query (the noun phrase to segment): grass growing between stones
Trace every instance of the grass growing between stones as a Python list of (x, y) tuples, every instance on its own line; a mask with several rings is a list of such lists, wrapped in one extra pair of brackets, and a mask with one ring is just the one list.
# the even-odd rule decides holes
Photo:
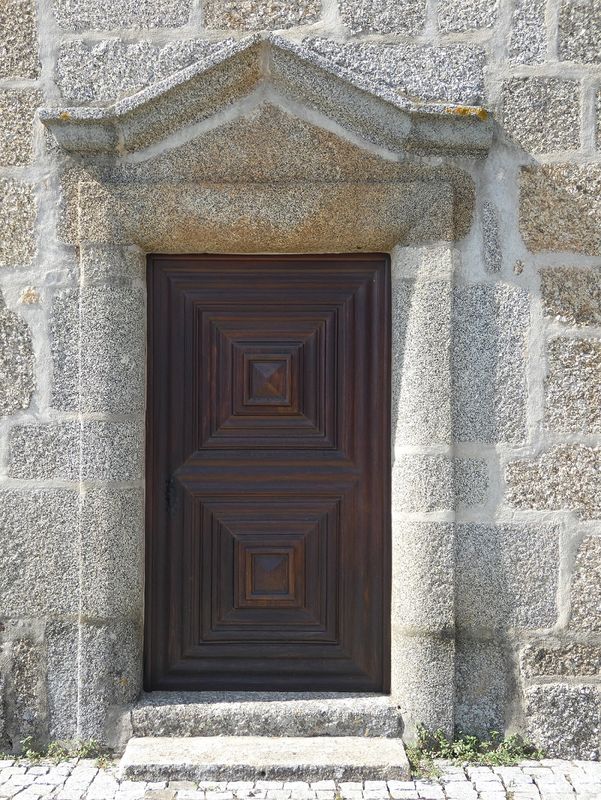
[(96, 759), (99, 766), (105, 766), (110, 761), (111, 755), (110, 751), (95, 740), (90, 740), (67, 742), (52, 742), (45, 746), (41, 746), (35, 743), (34, 739), (30, 736), (21, 741), (21, 753), (17, 755), (5, 754), (6, 758), (28, 761), (32, 764), (37, 764), (43, 761), (49, 761), (56, 764), (69, 759)]
[(428, 777), (435, 777), (437, 773), (436, 759), (443, 759), (458, 765), (512, 766), (526, 759), (540, 760), (545, 754), (529, 741), (516, 734), (504, 737), (497, 731), (490, 731), (486, 738), (460, 733), (450, 741), (441, 729), (431, 733), (425, 726), (419, 725), (417, 729), (417, 744), (407, 746), (406, 750), (413, 774)]

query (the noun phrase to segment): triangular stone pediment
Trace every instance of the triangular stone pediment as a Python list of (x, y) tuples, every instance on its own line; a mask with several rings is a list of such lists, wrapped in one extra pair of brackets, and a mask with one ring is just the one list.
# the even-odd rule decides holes
[(123, 157), (112, 169), (113, 178), (131, 181), (158, 180), (230, 182), (240, 183), (323, 182), (389, 181), (407, 176), (407, 171), (396, 158), (386, 157), (376, 148), (335, 131), (317, 125), (267, 101), (261, 101), (255, 106), (240, 113), (238, 117), (206, 130), (187, 129), (188, 137), (183, 132), (161, 143), (161, 148), (151, 148)]
[[(406, 153), (484, 155), (492, 140), (492, 121), (481, 109), (416, 103), (388, 96), (386, 88), (347, 71), (308, 49), (279, 37), (259, 35), (228, 44), (207, 58), (138, 93), (106, 107), (42, 109), (40, 117), (67, 152), (103, 154), (119, 159), (146, 161), (171, 153), (171, 167), (190, 162), (195, 140), (203, 139), (207, 147), (218, 147), (219, 130), (231, 164), (237, 157), (252, 170), (261, 171), (258, 163), (250, 164), (248, 158), (253, 143), (260, 150), (266, 172), (271, 164), (275, 173), (293, 172), (304, 159), (307, 167), (322, 176), (332, 169), (352, 169), (353, 147), (373, 153), (375, 160), (400, 161)], [(218, 159), (205, 157), (198, 150), (197, 173), (210, 168), (213, 178), (218, 170)], [(290, 147), (299, 148), (293, 163), (286, 164), (285, 149), (277, 144), (284, 135)]]

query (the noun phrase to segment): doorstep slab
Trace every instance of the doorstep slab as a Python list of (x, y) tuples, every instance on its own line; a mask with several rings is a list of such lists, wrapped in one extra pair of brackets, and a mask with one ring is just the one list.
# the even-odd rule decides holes
[(120, 763), (120, 773), (124, 779), (154, 781), (177, 780), (214, 781), (261, 780), (295, 780), (312, 781), (324, 779), (344, 780), (377, 779), (409, 779), (409, 765), (401, 739), (373, 737), (265, 737), (218, 736), (214, 737), (135, 737), (129, 740)]
[(131, 729), (134, 737), (160, 736), (290, 736), (294, 737), (315, 736), (367, 736), (399, 738), (402, 733), (402, 719), (399, 709), (389, 696), (370, 693), (248, 692), (154, 692), (143, 695), (131, 710)]

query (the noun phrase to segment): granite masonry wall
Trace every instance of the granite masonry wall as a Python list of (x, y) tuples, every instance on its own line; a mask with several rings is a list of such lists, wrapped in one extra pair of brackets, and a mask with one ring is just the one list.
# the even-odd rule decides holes
[[(600, 0), (299, 0), (151, 0), (113, 4), (82, 0), (8, 0), (0, 7), (0, 675), (0, 746), (17, 748), (26, 735), (42, 741), (80, 736), (111, 739), (111, 720), (140, 693), (143, 593), (144, 247), (87, 247), (68, 233), (78, 159), (66, 160), (35, 114), (39, 107), (103, 106), (140, 90), (254, 32), (275, 31), (397, 99), (485, 107), (495, 119), (493, 143), (485, 160), (455, 158), (450, 166), (462, 172), (475, 191), (475, 203), (456, 224), (452, 269), (438, 264), (440, 245), (408, 241), (393, 250), (393, 519), (396, 584), (393, 588), (393, 627), (405, 637), (393, 655), (399, 700), (409, 736), (416, 721), (480, 734), (491, 728), (526, 732), (551, 755), (599, 757), (601, 705), (601, 42)], [(339, 162), (354, 167), (350, 149)], [(81, 207), (97, 205), (79, 193)]]

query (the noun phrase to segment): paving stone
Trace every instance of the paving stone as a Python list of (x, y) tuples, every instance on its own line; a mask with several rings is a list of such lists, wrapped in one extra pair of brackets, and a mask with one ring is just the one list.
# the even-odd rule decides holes
[(580, 327), (588, 325), (596, 326), (601, 325), (601, 268), (580, 268), (558, 267), (556, 268), (545, 268), (540, 270), (543, 307), (545, 315), (568, 325)]
[(601, 433), (601, 339), (583, 338), (567, 338), (559, 337), (551, 340), (547, 347), (548, 371), (545, 383), (546, 394), (545, 401), (545, 423), (547, 428), (556, 432)]
[(559, 60), (589, 63), (601, 63), (601, 2), (597, 0), (562, 0), (559, 11)]
[(521, 77), (511, 79), (505, 82), (502, 89), (500, 122), (510, 138), (525, 150), (532, 153), (552, 152), (558, 150), (574, 150), (580, 147), (580, 132), (579, 119), (580, 113), (579, 82), (558, 78)]
[(601, 254), (601, 167), (597, 164), (575, 165), (563, 163), (522, 168), (520, 179), (520, 231), (529, 250), (536, 252), (551, 250), (570, 251), (590, 255)]
[(0, 226), (3, 235), (0, 241), (0, 267), (9, 266), (28, 266), (35, 255), (36, 249), (34, 237), (34, 225), (36, 217), (36, 203), (33, 187), (29, 184), (15, 180), (1, 178), (0, 183)]
[(425, 0), (340, 0), (340, 11), (343, 22), (349, 29), (351, 34), (370, 33), (393, 33), (416, 34), (420, 33), (424, 26), (426, 18), (426, 5)]
[(578, 445), (565, 445), (551, 450), (532, 460), (527, 459), (511, 462), (506, 465), (505, 474), (508, 504), (517, 508), (543, 510), (547, 509), (564, 510), (572, 509), (583, 519), (597, 518), (601, 513), (601, 496), (599, 492), (599, 473), (601, 462), (601, 450)]

